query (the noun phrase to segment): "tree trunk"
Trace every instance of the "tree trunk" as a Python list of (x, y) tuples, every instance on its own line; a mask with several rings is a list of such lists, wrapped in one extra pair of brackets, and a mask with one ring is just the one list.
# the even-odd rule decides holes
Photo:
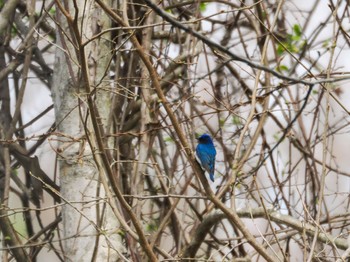
[[(102, 38), (93, 41), (84, 47), (84, 58), (82, 54), (80, 44), (110, 25), (106, 16), (102, 16), (93, 1), (76, 1), (76, 8), (73, 1), (68, 1), (69, 5), (62, 7), (72, 19), (77, 14), (78, 21), (71, 21), (61, 12), (57, 11), (59, 26), (57, 33), (59, 47), (56, 52), (53, 89), (52, 90), (58, 128), (59, 154), (59, 168), (61, 188), (61, 195), (64, 203), (62, 210), (65, 259), (69, 261), (116, 261), (122, 248), (120, 236), (116, 234), (119, 225), (117, 220), (104, 200), (106, 192), (100, 182), (100, 176), (103, 172), (98, 165), (98, 150), (90, 146), (94, 144), (94, 131), (91, 124), (89, 110), (86, 100), (89, 95), (94, 96), (101, 123), (106, 123), (110, 109), (109, 94), (98, 86), (108, 70), (110, 58), (109, 34), (105, 34)], [(82, 59), (87, 59), (90, 83), (83, 81), (83, 70)], [(85, 86), (89, 84), (94, 93), (87, 94)], [(81, 37), (80, 41), (77, 36), (77, 32)], [(77, 25), (75, 30), (73, 24)]]

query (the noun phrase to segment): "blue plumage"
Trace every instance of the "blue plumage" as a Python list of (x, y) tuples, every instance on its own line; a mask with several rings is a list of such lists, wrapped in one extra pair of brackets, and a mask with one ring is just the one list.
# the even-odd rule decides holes
[(198, 144), (196, 148), (196, 153), (200, 161), (203, 168), (209, 173), (210, 179), (214, 182), (215, 161), (216, 154), (216, 150), (213, 143), (212, 139), (209, 134), (204, 134), (197, 138), (198, 142)]

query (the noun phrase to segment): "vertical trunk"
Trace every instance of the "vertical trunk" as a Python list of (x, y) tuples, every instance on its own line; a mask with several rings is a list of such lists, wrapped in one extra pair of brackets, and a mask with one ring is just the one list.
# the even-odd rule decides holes
[[(56, 114), (56, 121), (58, 125), (59, 157), (59, 168), (62, 200), (66, 204), (62, 207), (63, 229), (64, 241), (63, 245), (67, 261), (116, 261), (121, 250), (121, 241), (119, 235), (115, 234), (119, 225), (108, 206), (103, 200), (105, 196), (104, 189), (99, 181), (100, 169), (96, 161), (99, 157), (96, 148), (91, 148), (89, 141), (94, 140), (94, 132), (90, 120), (90, 116), (86, 100), (87, 95), (93, 95), (103, 124), (106, 123), (110, 108), (109, 95), (105, 87), (100, 89), (103, 78), (109, 70), (110, 50), (108, 39), (108, 34), (89, 43), (85, 48), (85, 57), (88, 61), (90, 86), (93, 94), (86, 94), (85, 85), (89, 83), (82, 81), (82, 72), (84, 68), (81, 63), (82, 58), (76, 47), (80, 45), (74, 30), (63, 14), (58, 11), (59, 26), (57, 33), (59, 47), (56, 53), (54, 82), (52, 90)], [(102, 16), (93, 1), (62, 1), (70, 4), (63, 6), (72, 19), (77, 18), (77, 23), (82, 42), (97, 34), (102, 30), (108, 27), (108, 20)]]

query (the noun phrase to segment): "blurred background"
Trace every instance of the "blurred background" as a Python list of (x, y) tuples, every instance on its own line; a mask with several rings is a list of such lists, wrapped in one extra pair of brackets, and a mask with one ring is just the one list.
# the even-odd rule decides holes
[[(151, 4), (147, 1), (102, 1), (82, 0), (64, 1), (0, 1), (0, 125), (1, 261), (156, 261), (175, 261), (183, 259), (193, 261), (263, 261), (270, 260), (249, 240), (252, 236), (260, 248), (277, 261), (347, 261), (349, 254), (349, 152), (349, 71), (350, 21), (348, 1), (164, 1)], [(209, 181), (210, 188), (230, 212), (235, 212), (246, 226), (249, 233), (244, 233), (235, 222), (226, 216), (225, 210), (214, 206), (204, 184), (200, 182), (192, 164), (195, 158), (186, 149), (195, 150), (197, 137), (204, 133), (212, 135), (217, 152), (214, 182)]]

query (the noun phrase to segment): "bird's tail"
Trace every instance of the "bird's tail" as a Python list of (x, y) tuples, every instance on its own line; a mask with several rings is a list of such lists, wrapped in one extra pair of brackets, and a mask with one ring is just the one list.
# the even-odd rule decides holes
[(213, 174), (209, 174), (210, 178), (211, 181), (214, 182), (214, 174), (212, 173)]

